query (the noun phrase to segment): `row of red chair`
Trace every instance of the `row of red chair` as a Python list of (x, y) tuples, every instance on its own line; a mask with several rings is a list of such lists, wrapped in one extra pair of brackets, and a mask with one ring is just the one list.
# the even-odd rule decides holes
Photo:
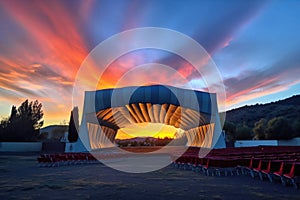
[(53, 167), (65, 165), (72, 165), (90, 163), (95, 163), (96, 160), (91, 154), (87, 153), (63, 153), (59, 154), (41, 154), (37, 159), (40, 167)]
[(300, 181), (300, 159), (291, 159), (293, 160), (281, 158), (283, 159), (281, 160), (263, 160), (251, 159), (251, 161), (248, 168), (247, 166), (247, 168), (252, 178), (254, 178), (258, 176), (262, 181), (266, 179), (267, 178), (270, 182), (274, 182), (276, 180), (280, 180), (283, 186), (284, 185), (293, 185), (297, 189)]
[(88, 164), (99, 163), (99, 160), (111, 159), (124, 157), (124, 154), (108, 153), (92, 153), (94, 154), (86, 153), (62, 153), (58, 154), (41, 154), (37, 159), (40, 167), (53, 167), (69, 165)]
[(229, 175), (249, 175), (254, 178), (258, 177), (262, 180), (268, 179), (269, 181), (274, 182), (278, 180), (284, 185), (293, 185), (296, 189), (299, 185), (300, 175), (300, 147), (288, 147), (266, 146), (261, 146), (259, 147), (233, 148), (219, 149), (213, 149), (203, 158), (199, 158), (198, 154), (200, 149), (192, 148), (187, 150), (183, 155), (179, 157), (175, 155), (172, 156), (174, 166), (183, 169), (188, 169), (208, 175), (228, 176)]

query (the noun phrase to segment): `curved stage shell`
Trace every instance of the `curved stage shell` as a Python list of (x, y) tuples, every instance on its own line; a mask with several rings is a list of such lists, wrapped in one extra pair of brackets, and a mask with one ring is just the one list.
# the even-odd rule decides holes
[(80, 138), (73, 149), (75, 151), (93, 150), (115, 146), (114, 141), (118, 129), (123, 128), (135, 123), (161, 123), (182, 129), (187, 139), (187, 146), (192, 146), (210, 148), (225, 148), (225, 142), (221, 132), (221, 128), (217, 105), (216, 94), (161, 85), (153, 85), (151, 86), (145, 86), (129, 87), (91, 91), (85, 92), (84, 105), (81, 124), (79, 128), (79, 134)]

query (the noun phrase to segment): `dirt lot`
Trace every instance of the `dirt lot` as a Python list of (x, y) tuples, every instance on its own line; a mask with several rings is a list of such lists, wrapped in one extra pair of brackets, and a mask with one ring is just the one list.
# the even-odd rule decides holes
[(133, 174), (116, 171), (101, 164), (82, 165), (47, 168), (41, 168), (37, 167), (36, 155), (10, 155), (0, 154), (0, 199), (142, 199), (144, 200), (151, 199), (243, 199), (300, 199), (300, 191), (290, 187), (284, 187), (279, 184), (264, 182), (243, 176), (237, 177), (209, 177), (189, 171), (178, 170), (170, 166), (158, 171), (142, 174)]

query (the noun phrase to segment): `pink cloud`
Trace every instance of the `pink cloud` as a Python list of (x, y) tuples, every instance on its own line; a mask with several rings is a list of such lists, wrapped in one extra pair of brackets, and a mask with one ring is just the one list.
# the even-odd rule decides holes
[[(57, 1), (49, 1), (45, 2), (39, 1), (1, 1), (2, 6), (9, 17), (10, 23), (23, 29), (22, 40), (11, 40), (9, 45), (6, 49), (2, 49), (2, 55), (0, 57), (0, 87), (3, 88), (0, 92), (10, 104), (18, 105), (24, 100), (28, 98), (33, 100), (38, 99), (44, 104), (46, 125), (48, 120), (59, 119), (68, 119), (69, 111), (72, 104), (71, 100), (73, 80), (81, 63), (89, 51), (86, 46), (82, 32), (78, 22), (82, 17), (87, 18), (88, 12), (93, 2), (92, 1), (86, 2), (84, 6), (78, 8), (80, 15), (70, 12), (66, 6), (61, 2)], [(11, 35), (17, 39), (19, 33), (12, 32)], [(63, 104), (67, 106), (61, 107), (56, 107)]]
[[(53, 67), (63, 75), (70, 78), (73, 78), (81, 63), (88, 53), (85, 43), (80, 33), (80, 28), (77, 23), (76, 25), (75, 14), (73, 16), (59, 1), (51, 1), (47, 2), (35, 1), (32, 5), (22, 1), (5, 1), (4, 5), (10, 15), (15, 21), (24, 28), (30, 37), (28, 39), (33, 43), (31, 47), (37, 55), (29, 55), (23, 60), (28, 60), (34, 62), (44, 63)], [(27, 48), (21, 50), (21, 53), (27, 51)]]

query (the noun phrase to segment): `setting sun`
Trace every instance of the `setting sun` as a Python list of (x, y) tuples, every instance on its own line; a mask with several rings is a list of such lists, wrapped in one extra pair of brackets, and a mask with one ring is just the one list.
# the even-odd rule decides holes
[(178, 132), (182, 132), (183, 131), (179, 129), (172, 126), (167, 125), (159, 123), (141, 123), (137, 124), (134, 124), (128, 127), (119, 129), (116, 136), (116, 139), (127, 139), (137, 137), (146, 137), (163, 138), (165, 137), (174, 138), (176, 133)]

